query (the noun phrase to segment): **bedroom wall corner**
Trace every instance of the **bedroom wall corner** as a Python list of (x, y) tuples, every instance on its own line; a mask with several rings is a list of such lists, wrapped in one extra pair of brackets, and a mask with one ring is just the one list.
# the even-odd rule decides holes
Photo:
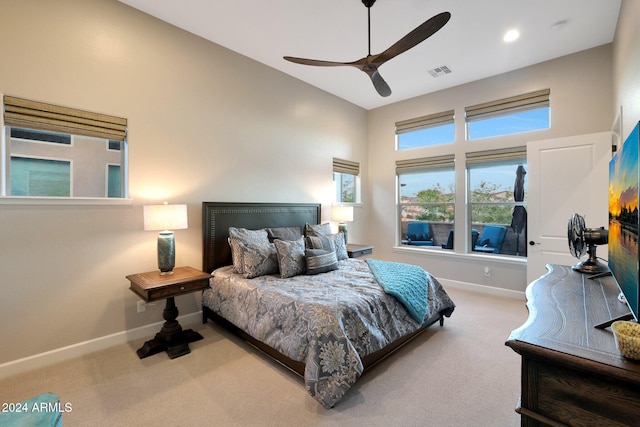
[(623, 125), (621, 138), (625, 139), (640, 119), (640, 79), (638, 79), (640, 72), (640, 32), (638, 24), (640, 20), (640, 3), (633, 0), (622, 0), (618, 23), (613, 45), (614, 71), (613, 81), (615, 98), (613, 107), (615, 115), (622, 106), (622, 115)]

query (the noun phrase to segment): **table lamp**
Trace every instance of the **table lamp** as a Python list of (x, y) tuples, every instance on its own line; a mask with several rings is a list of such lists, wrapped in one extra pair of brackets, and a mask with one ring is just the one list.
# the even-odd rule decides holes
[(347, 234), (348, 232), (346, 222), (350, 222), (353, 221), (353, 206), (333, 206), (331, 213), (331, 220), (339, 222), (338, 226), (338, 230), (344, 233), (345, 245), (347, 242)]
[(175, 265), (175, 246), (173, 230), (188, 228), (187, 208), (187, 204), (178, 204), (170, 205), (166, 202), (161, 205), (146, 205), (143, 207), (144, 223), (144, 230), (151, 230), (160, 231), (158, 236), (157, 245), (157, 251), (158, 267), (162, 275), (173, 274), (173, 269)]

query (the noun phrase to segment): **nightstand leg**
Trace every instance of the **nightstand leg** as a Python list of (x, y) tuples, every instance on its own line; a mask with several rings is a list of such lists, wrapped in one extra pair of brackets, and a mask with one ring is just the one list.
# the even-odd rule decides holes
[(160, 332), (157, 333), (154, 339), (146, 342), (141, 348), (136, 351), (140, 358), (144, 358), (165, 350), (171, 359), (190, 353), (188, 344), (203, 338), (200, 334), (190, 329), (184, 331), (177, 320), (178, 310), (175, 304), (174, 296), (166, 299), (166, 305), (163, 314), (165, 321)]

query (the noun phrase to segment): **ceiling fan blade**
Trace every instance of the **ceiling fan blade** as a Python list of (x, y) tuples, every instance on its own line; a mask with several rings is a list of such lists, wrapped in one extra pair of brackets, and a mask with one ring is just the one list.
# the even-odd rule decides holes
[(377, 56), (373, 62), (378, 66), (391, 59), (412, 48), (428, 38), (442, 28), (449, 20), (452, 15), (448, 12), (443, 12), (429, 19), (406, 35), (392, 46)]
[(354, 65), (353, 63), (337, 62), (332, 61), (316, 60), (312, 59), (300, 58), (288, 56), (284, 56), (283, 58), (288, 61), (295, 63), (304, 65), (319, 66), (345, 66)]
[(377, 70), (374, 70), (370, 72), (364, 70), (369, 76), (376, 90), (380, 96), (385, 97), (390, 96), (392, 92), (390, 88), (386, 82)]

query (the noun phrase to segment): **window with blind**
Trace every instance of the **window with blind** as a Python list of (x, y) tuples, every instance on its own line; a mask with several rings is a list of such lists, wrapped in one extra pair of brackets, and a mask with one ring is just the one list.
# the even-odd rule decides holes
[(105, 198), (126, 198), (128, 193), (126, 179), (127, 146), (126, 141), (127, 119), (12, 97), (3, 96), (3, 115), (7, 161), (2, 164), (2, 195), (16, 197)]
[(453, 229), (455, 206), (455, 181), (454, 158), (453, 154), (452, 155), (396, 161), (396, 173), (398, 178), (399, 210), (401, 244), (416, 247), (435, 247), (447, 249), (453, 249), (452, 245), (446, 245), (449, 230)]
[(360, 182), (359, 178), (360, 166), (358, 162), (335, 158), (333, 160), (333, 179), (335, 190), (335, 202), (340, 203), (360, 203)]
[(485, 138), (544, 129), (548, 129), (550, 125), (550, 89), (538, 91), (471, 106), (465, 108), (466, 127), (468, 140), (475, 140)]
[(414, 148), (438, 145), (453, 142), (455, 138), (454, 110), (451, 110), (443, 112), (402, 121), (396, 123), (396, 146), (397, 150), (404, 150)]
[[(513, 148), (471, 153), (466, 153), (466, 161), (469, 207), (471, 226), (478, 234), (472, 248), (475, 253), (498, 254), (526, 257), (526, 232), (527, 220), (526, 203), (528, 186), (526, 176), (527, 172), (526, 147)], [(497, 232), (498, 239), (488, 242), (490, 231)]]

